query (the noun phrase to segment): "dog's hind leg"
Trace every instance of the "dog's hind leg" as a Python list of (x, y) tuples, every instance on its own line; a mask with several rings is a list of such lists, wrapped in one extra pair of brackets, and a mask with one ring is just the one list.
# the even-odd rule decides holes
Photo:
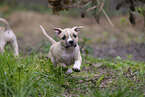
[(54, 67), (57, 67), (57, 63), (55, 59), (52, 55), (51, 52), (49, 52), (48, 57), (49, 59), (50, 57), (51, 61), (54, 65)]
[(6, 44), (5, 42), (0, 42), (0, 47), (1, 53), (5, 52), (4, 48)]
[(54, 65), (54, 67), (57, 67), (57, 63), (55, 59), (52, 57), (51, 56), (51, 60)]
[(64, 63), (59, 63), (60, 66), (67, 67)]
[(19, 54), (18, 49), (19, 51), (18, 46), (17, 40), (15, 40), (11, 42), (12, 47), (13, 47), (15, 52), (15, 56), (19, 56)]

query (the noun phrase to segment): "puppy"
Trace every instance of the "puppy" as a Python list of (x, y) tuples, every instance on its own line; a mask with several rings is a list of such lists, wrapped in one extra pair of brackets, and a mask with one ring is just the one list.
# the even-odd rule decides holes
[[(53, 27), (54, 30), (56, 35), (61, 39), (59, 40), (61, 41), (57, 42), (47, 34), (43, 27), (40, 25), (39, 25), (43, 33), (48, 39), (52, 45), (50, 48), (49, 54), (49, 58), (51, 58), (51, 60), (55, 67), (56, 67), (58, 63), (61, 66), (65, 66), (63, 67), (69, 66), (73, 64), (74, 64), (73, 68), (72, 69), (76, 72), (80, 72), (81, 68), (80, 70), (82, 59), (79, 46), (78, 43), (78, 34), (80, 31), (79, 29), (84, 27), (82, 26), (76, 27), (63, 29), (59, 28), (57, 28)], [(72, 73), (72, 70), (70, 69), (69, 68), (67, 72), (66, 70), (66, 74), (68, 74)]]
[(5, 50), (4, 49), (6, 44), (9, 43), (11, 44), (14, 49), (15, 53), (15, 56), (19, 56), (18, 47), (18, 45), (16, 37), (14, 33), (11, 29), (9, 24), (5, 19), (1, 18), (0, 17), (0, 22), (1, 22), (5, 23), (6, 27), (4, 28), (5, 27), (0, 27), (0, 49), (2, 54)]

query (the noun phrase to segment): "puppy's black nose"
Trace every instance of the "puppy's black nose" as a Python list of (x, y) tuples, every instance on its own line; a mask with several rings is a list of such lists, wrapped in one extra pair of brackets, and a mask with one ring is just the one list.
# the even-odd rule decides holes
[(72, 43), (75, 41), (71, 40), (69, 42), (70, 44), (74, 44)]

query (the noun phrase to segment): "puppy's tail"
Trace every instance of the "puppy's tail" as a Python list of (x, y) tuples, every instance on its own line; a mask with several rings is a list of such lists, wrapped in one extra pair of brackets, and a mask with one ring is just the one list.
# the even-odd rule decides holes
[(0, 21), (6, 24), (6, 29), (9, 30), (11, 29), (9, 24), (5, 19), (1, 18), (0, 17)]
[(47, 37), (51, 44), (57, 43), (56, 42), (56, 41), (48, 35), (42, 26), (38, 24), (38, 25), (41, 29), (44, 35)]

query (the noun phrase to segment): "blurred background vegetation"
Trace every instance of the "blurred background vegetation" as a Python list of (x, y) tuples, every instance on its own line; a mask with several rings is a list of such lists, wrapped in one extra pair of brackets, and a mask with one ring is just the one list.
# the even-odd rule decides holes
[(145, 57), (145, 43), (144, 16), (144, 0), (91, 0), (93, 1), (87, 0), (40, 0), (0, 0), (0, 16), (8, 20), (17, 37), (19, 44), (20, 52), (25, 55), (35, 52), (39, 53), (40, 55), (44, 54), (48, 55), (47, 54), (50, 45), (49, 43), (42, 34), (37, 24), (42, 24), (46, 30), (49, 34), (51, 36), (57, 39), (54, 35), (53, 30), (50, 25), (63, 28), (76, 26), (81, 25), (85, 26), (85, 28), (81, 30), (80, 36), (80, 40), (79, 45), (80, 43), (82, 53), (86, 55), (92, 55), (96, 57), (107, 58), (115, 58), (116, 56), (120, 56), (125, 59), (127, 55), (131, 55), (134, 60), (144, 61)]

